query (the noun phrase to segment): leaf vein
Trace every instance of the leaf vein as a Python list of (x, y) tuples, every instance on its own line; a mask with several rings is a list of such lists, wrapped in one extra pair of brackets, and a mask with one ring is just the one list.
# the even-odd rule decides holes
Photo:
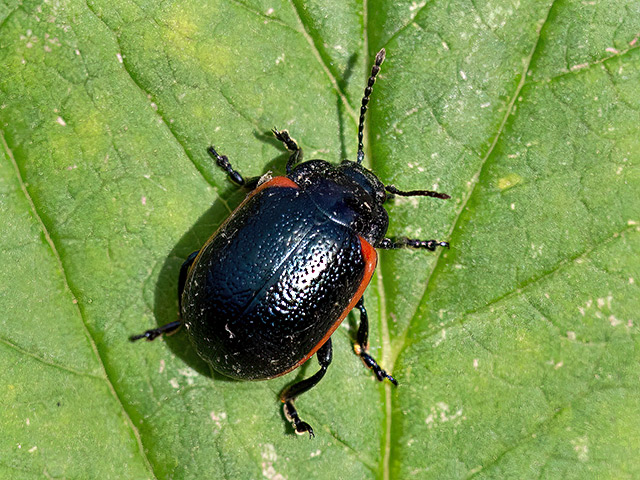
[(307, 41), (308, 44), (313, 55), (316, 59), (332, 85), (336, 93), (339, 97), (344, 105), (346, 112), (356, 124), (358, 120), (355, 112), (351, 106), (345, 94), (342, 90), (336, 78), (331, 71), (326, 60), (323, 57), (313, 38), (309, 32), (301, 16), (299, 7), (295, 0), (289, 0), (289, 2), (300, 26), (300, 32)]
[(45, 365), (52, 367), (83, 377), (93, 378), (104, 381), (104, 377), (81, 371), (46, 359), (35, 354), (13, 343), (5, 338), (0, 337), (0, 343), (5, 345), (21, 354), (31, 358)]
[[(512, 111), (519, 94), (526, 83), (526, 78), (529, 71), (532, 60), (538, 48), (544, 27), (557, 0), (553, 0), (539, 28), (538, 36), (532, 48), (528, 57), (525, 61), (520, 81), (517, 86), (513, 94), (494, 138), (489, 148), (483, 158), (478, 169), (470, 181), (471, 187), (466, 197), (461, 203), (455, 218), (449, 231), (449, 237), (454, 232), (469, 201), (476, 191), (479, 179), (487, 164), (497, 144), (501, 137)], [(418, 305), (423, 303), (428, 293), (431, 278), (440, 262), (442, 251), (438, 251), (436, 259), (426, 281), (424, 292)], [(418, 306), (416, 311), (409, 322), (403, 335), (403, 340), (398, 349), (397, 357), (403, 349), (405, 344), (406, 336), (417, 315)]]
[[(171, 126), (170, 122), (165, 119), (159, 104), (158, 107), (154, 112), (179, 146), (185, 155), (191, 162), (207, 183), (216, 188), (218, 187), (208, 180), (204, 170), (198, 162), (193, 158), (185, 144), (181, 141), (176, 132)], [(126, 56), (123, 56), (122, 63), (123, 69), (131, 80), (134, 85), (138, 88), (145, 98), (152, 98), (151, 93), (146, 91), (140, 82), (136, 79), (134, 74), (130, 67)], [(123, 50), (121, 45), (119, 33), (111, 28), (92, 7), (89, 3), (85, 0), (85, 4), (90, 12), (104, 25), (106, 29), (112, 33), (115, 42), (120, 52)]]
[[(77, 298), (76, 292), (72, 288), (70, 284), (68, 275), (61, 257), (47, 227), (44, 222), (24, 181), (22, 173), (14, 156), (4, 137), (4, 133), (0, 130), (0, 139), (8, 157), (13, 165), (18, 182), (25, 197), (28, 203), (33, 216), (38, 224), (49, 247), (61, 273), (62, 279), (66, 289), (70, 292), (73, 297)], [(103, 374), (103, 378), (110, 392), (120, 407), (122, 414), (133, 433), (137, 443), (140, 455), (153, 477), (156, 478), (155, 472), (144, 451), (141, 437), (139, 432), (132, 420), (125, 406), (117, 392), (107, 370), (96, 343), (89, 328), (83, 311), (79, 303), (75, 303), (80, 318), (81, 318), (84, 331), (86, 338)]]
[[(510, 299), (517, 295), (523, 294), (527, 289), (538, 284), (547, 278), (559, 273), (565, 268), (573, 265), (584, 259), (601, 247), (605, 247), (615, 240), (624, 238), (624, 235), (630, 232), (638, 231), (637, 226), (631, 225), (620, 231), (615, 233), (605, 240), (598, 241), (588, 249), (570, 258), (565, 259), (560, 262), (551, 270), (537, 277), (528, 279), (515, 288), (475, 309), (466, 311), (459, 315), (460, 320), (450, 323), (447, 329), (458, 326), (462, 327), (470, 321), (469, 317), (481, 312), (485, 311), (502, 302)], [(441, 329), (420, 337), (421, 341), (440, 334)], [(407, 344), (402, 346), (405, 348), (411, 344)], [(555, 325), (547, 319), (553, 325)]]
[(617, 59), (625, 57), (632, 53), (640, 47), (640, 43), (634, 46), (630, 46), (626, 49), (596, 60), (575, 66), (562, 72), (550, 77), (536, 80), (528, 81), (529, 85), (543, 84), (550, 83), (562, 78), (572, 75), (578, 75), (590, 71), (591, 68), (598, 65), (604, 65), (608, 62)]

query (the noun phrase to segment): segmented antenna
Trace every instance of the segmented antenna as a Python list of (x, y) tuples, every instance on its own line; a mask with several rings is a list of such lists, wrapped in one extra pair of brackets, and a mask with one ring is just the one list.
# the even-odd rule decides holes
[(369, 77), (367, 85), (364, 91), (360, 113), (358, 131), (358, 142), (357, 163), (361, 164), (364, 158), (363, 142), (364, 122), (366, 112), (373, 86), (375, 82), (377, 74), (379, 73), (381, 64), (382, 64), (385, 58), (386, 52), (383, 47), (376, 55), (374, 64), (371, 71), (371, 76)]

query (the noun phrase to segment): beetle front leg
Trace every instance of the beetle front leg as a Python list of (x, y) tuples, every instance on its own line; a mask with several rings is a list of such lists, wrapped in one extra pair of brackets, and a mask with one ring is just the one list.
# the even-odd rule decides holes
[[(148, 330), (138, 335), (134, 335), (129, 338), (131, 342), (144, 338), (148, 341), (152, 341), (156, 338), (164, 334), (170, 335), (178, 330), (183, 323), (179, 320), (161, 326), (157, 328)], [(188, 271), (195, 259), (199, 251), (196, 251), (191, 253), (183, 263), (179, 272), (178, 287), (178, 292), (179, 316), (181, 313), (181, 298), (186, 282)]]
[(360, 312), (360, 323), (357, 334), (357, 341), (354, 347), (355, 353), (360, 356), (365, 366), (374, 372), (378, 381), (382, 381), (386, 378), (392, 383), (397, 386), (398, 384), (397, 380), (380, 367), (374, 358), (369, 355), (368, 350), (368, 317), (362, 297), (355, 306)]
[(287, 130), (280, 131), (274, 127), (272, 131), (275, 137), (282, 142), (287, 149), (292, 152), (287, 162), (286, 169), (287, 174), (290, 174), (297, 163), (301, 161), (303, 157), (303, 153), (302, 150), (294, 139), (291, 138)]
[(239, 186), (252, 191), (257, 185), (260, 177), (253, 177), (245, 180), (245, 179), (240, 173), (233, 169), (227, 156), (218, 154), (214, 147), (210, 146), (207, 151), (214, 160), (216, 160), (216, 164), (226, 172), (230, 180)]
[(406, 196), (425, 196), (434, 198), (445, 199), (451, 199), (450, 195), (443, 193), (427, 190), (421, 190), (403, 191), (398, 189), (393, 185), (386, 185), (385, 190), (393, 195)]
[(410, 239), (405, 237), (395, 238), (397, 239), (383, 238), (376, 246), (376, 248), (385, 249), (415, 248), (420, 249), (426, 249), (431, 251), (435, 251), (436, 247), (440, 246), (441, 247), (449, 248), (449, 243), (435, 240), (424, 240)]
[(308, 433), (310, 438), (314, 438), (314, 433), (312, 427), (307, 423), (301, 420), (294, 405), (295, 399), (315, 386), (324, 376), (332, 360), (332, 345), (330, 337), (325, 344), (317, 351), (316, 356), (320, 365), (320, 370), (310, 377), (287, 387), (280, 393), (280, 398), (284, 405), (284, 413), (286, 417), (291, 423), (296, 433), (301, 434)]

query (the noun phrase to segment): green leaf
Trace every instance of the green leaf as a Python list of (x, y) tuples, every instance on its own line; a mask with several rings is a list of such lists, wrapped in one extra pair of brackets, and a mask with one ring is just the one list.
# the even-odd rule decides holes
[[(214, 2), (6, 1), (0, 7), (0, 225), (0, 328), (1, 409), (0, 474), (1, 478), (471, 478), (636, 478), (640, 476), (639, 232), (640, 12), (636, 0), (605, 0), (598, 2), (523, 1), (315, 2), (262, 0)], [(294, 436), (276, 395), (286, 385), (317, 370), (315, 361), (284, 377), (264, 382), (234, 382), (212, 373), (181, 334), (148, 344), (130, 344), (128, 336), (177, 318), (176, 284), (179, 267), (243, 198), (207, 156), (205, 148), (212, 143), (246, 176), (283, 171), (286, 154), (268, 130), (287, 127), (304, 149), (306, 158), (355, 159), (358, 106), (373, 57), (382, 46), (388, 51), (367, 118), (366, 162), (384, 182), (404, 189), (431, 188), (452, 194), (452, 201), (397, 198), (388, 204), (391, 235), (451, 241), (451, 251), (385, 251), (365, 299), (371, 319), (371, 353), (401, 382), (398, 388), (376, 382), (351, 351), (357, 318), (351, 316), (334, 335), (334, 361), (324, 381), (297, 401), (301, 416), (317, 430), (314, 441)]]

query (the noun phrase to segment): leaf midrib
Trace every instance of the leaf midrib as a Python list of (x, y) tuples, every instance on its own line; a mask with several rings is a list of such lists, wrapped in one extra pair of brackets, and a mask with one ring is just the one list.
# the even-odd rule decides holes
[[(512, 96), (493, 140), (482, 160), (478, 169), (471, 180), (471, 187), (467, 196), (461, 203), (446, 238), (450, 238), (457, 227), (467, 204), (474, 194), (480, 178), (499, 141), (512, 113), (516, 101), (522, 89), (527, 82), (527, 75), (539, 46), (543, 31), (557, 0), (553, 0), (539, 26), (537, 36), (529, 55), (525, 60), (520, 80)], [(415, 311), (401, 335), (396, 352), (391, 354), (391, 360), (388, 367), (392, 370), (398, 358), (406, 347), (409, 332), (418, 315), (419, 306), (423, 304), (430, 291), (431, 280), (442, 258), (442, 252), (438, 251), (436, 258), (432, 263), (432, 267), (427, 277), (423, 294), (417, 304)], [(388, 430), (385, 435), (389, 440), (385, 447), (383, 470), (383, 479), (388, 480), (390, 476), (390, 449), (393, 441), (392, 408), (391, 404), (392, 400), (389, 386), (386, 386), (386, 413), (388, 417), (386, 424)], [(384, 284), (382, 284), (380, 296), (384, 298)]]

